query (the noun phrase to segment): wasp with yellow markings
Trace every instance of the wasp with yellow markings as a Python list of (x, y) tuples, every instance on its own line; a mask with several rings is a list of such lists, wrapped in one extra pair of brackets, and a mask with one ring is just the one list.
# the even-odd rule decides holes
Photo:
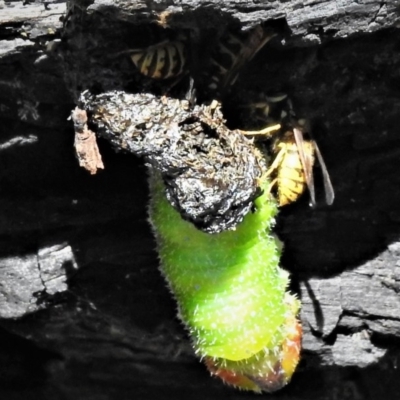
[(310, 193), (310, 206), (316, 206), (313, 172), (313, 168), (316, 155), (322, 171), (326, 202), (330, 206), (334, 200), (334, 190), (328, 172), (317, 143), (311, 139), (305, 140), (302, 131), (299, 127), (293, 127), (293, 130), (287, 130), (283, 135), (279, 134), (272, 143), (272, 152), (275, 157), (267, 172), (267, 176), (271, 175), (274, 178), (271, 184), (271, 189), (276, 184), (279, 204), (281, 207), (297, 200), (307, 187)]
[(212, 95), (224, 95), (235, 82), (242, 67), (254, 57), (258, 52), (270, 39), (276, 35), (272, 29), (266, 28), (258, 25), (257, 27), (248, 32), (227, 30), (216, 42), (211, 53), (205, 75), (208, 83), (206, 83), (207, 89)]
[(235, 111), (242, 124), (251, 129), (259, 129), (282, 122), (293, 116), (292, 106), (287, 94), (281, 93), (268, 94), (251, 92), (249, 93), (245, 93), (244, 97), (250, 96), (251, 100), (236, 106)]
[(138, 69), (140, 73), (150, 78), (163, 80), (178, 77), (184, 73), (187, 62), (186, 46), (184, 42), (180, 40), (171, 41), (166, 40), (159, 43), (155, 44), (143, 49), (135, 49), (129, 50), (131, 60)]
[(211, 94), (212, 99), (222, 93), (226, 93), (236, 80), (241, 68), (254, 57), (257, 53), (275, 34), (272, 30), (261, 26), (257, 27), (248, 32), (228, 30), (217, 39), (213, 37), (208, 39), (213, 45), (209, 47), (209, 43), (203, 44), (203, 52), (199, 53), (208, 60), (204, 65), (197, 55), (196, 60), (190, 59), (193, 55), (189, 38), (184, 33), (179, 33), (174, 38), (168, 39), (146, 47), (132, 49), (122, 52), (129, 54), (133, 63), (141, 74), (153, 79), (162, 80), (181, 77), (190, 69), (191, 76), (201, 76), (207, 91)]
[(305, 139), (303, 133), (309, 131), (307, 123), (303, 120), (296, 120), (291, 101), (286, 94), (275, 94), (273, 95), (261, 95), (257, 102), (252, 102), (244, 107), (256, 126), (263, 125), (269, 127), (258, 131), (244, 131), (246, 135), (261, 136), (272, 138), (271, 150), (273, 161), (265, 175), (272, 177), (271, 190), (276, 186), (279, 205), (283, 206), (296, 201), (307, 187), (310, 193), (310, 206), (316, 206), (313, 170), (316, 156), (321, 167), (324, 185), (326, 204), (331, 205), (334, 200), (334, 190), (323, 158), (316, 142), (311, 138)]

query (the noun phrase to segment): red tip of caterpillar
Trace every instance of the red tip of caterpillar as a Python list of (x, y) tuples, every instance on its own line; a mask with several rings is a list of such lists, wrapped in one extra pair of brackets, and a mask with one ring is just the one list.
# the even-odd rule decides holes
[(302, 329), (300, 324), (296, 317), (292, 315), (287, 318), (285, 325), (285, 336), (280, 346), (275, 350), (265, 349), (250, 358), (248, 362), (245, 359), (235, 363), (220, 359), (213, 359), (209, 357), (205, 358), (205, 363), (211, 374), (220, 378), (225, 383), (244, 390), (251, 390), (257, 392), (275, 392), (288, 384), (297, 366), (300, 356)]
[(205, 363), (211, 375), (218, 377), (226, 384), (233, 386), (240, 389), (247, 390), (252, 390), (256, 392), (261, 392), (261, 390), (257, 384), (252, 380), (243, 374), (230, 369), (219, 367), (215, 363), (212, 358), (205, 358)]

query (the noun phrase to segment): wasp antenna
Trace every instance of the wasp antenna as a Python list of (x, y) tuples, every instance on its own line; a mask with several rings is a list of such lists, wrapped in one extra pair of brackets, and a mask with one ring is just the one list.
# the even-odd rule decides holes
[(251, 136), (262, 135), (267, 136), (267, 137), (281, 129), (281, 125), (279, 124), (274, 124), (276, 125), (269, 126), (261, 130), (255, 131), (248, 131), (240, 130), (238, 131), (247, 136)]
[(273, 95), (266, 95), (265, 97), (266, 101), (273, 103), (278, 103), (282, 101), (288, 97), (287, 94), (278, 94), (280, 93)]

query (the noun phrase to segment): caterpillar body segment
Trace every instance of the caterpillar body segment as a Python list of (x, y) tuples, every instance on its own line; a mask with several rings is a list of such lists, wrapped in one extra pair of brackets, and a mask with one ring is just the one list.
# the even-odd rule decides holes
[(152, 195), (150, 215), (157, 239), (162, 271), (178, 303), (179, 314), (190, 333), (195, 351), (204, 361), (212, 374), (218, 376), (224, 381), (239, 388), (256, 391), (274, 391), (288, 383), (299, 358), (301, 329), (296, 317), (300, 305), (298, 300), (286, 291), (289, 281), (287, 272), (279, 268), (280, 247), (271, 231), (277, 210), (277, 204), (267, 191), (255, 200), (255, 211), (248, 213), (236, 229), (215, 234), (208, 234), (198, 230), (189, 222), (183, 220), (165, 198), (163, 184), (153, 177), (151, 185)]
[(223, 380), (226, 384), (242, 389), (258, 392), (273, 392), (278, 390), (288, 384), (297, 366), (300, 357), (302, 329), (297, 317), (300, 302), (293, 296), (287, 293), (289, 310), (287, 315), (286, 322), (282, 328), (282, 338), (278, 342), (273, 350), (266, 348), (261, 351), (252, 357), (238, 362), (235, 362), (219, 359), (206, 358), (205, 362), (211, 374), (216, 376)]

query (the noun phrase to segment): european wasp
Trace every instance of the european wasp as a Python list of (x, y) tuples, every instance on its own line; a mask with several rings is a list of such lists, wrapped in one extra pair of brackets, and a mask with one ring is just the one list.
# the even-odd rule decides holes
[(248, 135), (272, 137), (271, 152), (274, 159), (266, 174), (274, 178), (271, 184), (271, 189), (276, 186), (280, 206), (286, 205), (297, 200), (307, 187), (310, 193), (310, 206), (316, 206), (313, 170), (316, 155), (322, 171), (326, 202), (330, 206), (334, 200), (334, 190), (323, 158), (316, 142), (312, 138), (305, 139), (303, 133), (309, 130), (306, 123), (300, 119), (297, 123), (290, 99), (284, 94), (267, 95), (260, 96), (259, 101), (253, 102), (244, 107), (256, 126), (263, 125), (269, 127), (258, 131), (243, 131)]
[(220, 95), (227, 92), (231, 86), (235, 83), (241, 68), (254, 57), (257, 53), (275, 34), (273, 30), (265, 28), (261, 26), (258, 26), (252, 30), (247, 32), (229, 30), (222, 35), (220, 39), (216, 42), (214, 49), (211, 53), (208, 67), (205, 75), (208, 82), (206, 85), (208, 91), (214, 95)]
[(281, 207), (297, 200), (307, 187), (310, 193), (310, 205), (314, 207), (316, 203), (315, 196), (315, 191), (313, 173), (313, 168), (315, 161), (315, 153), (321, 167), (323, 178), (326, 202), (330, 206), (334, 200), (334, 190), (324, 161), (318, 146), (314, 139), (304, 139), (302, 130), (298, 127), (293, 127), (293, 130), (288, 130), (276, 137), (272, 145), (272, 152), (275, 157), (267, 172), (267, 176), (272, 175), (274, 178), (271, 187), (276, 184), (278, 193), (278, 200)]
[(187, 62), (187, 58), (185, 45), (183, 41), (178, 40), (172, 41), (166, 40), (150, 46), (146, 48), (129, 50), (130, 56), (132, 61), (138, 69), (140, 73), (150, 78), (163, 80), (177, 77), (184, 73)]

